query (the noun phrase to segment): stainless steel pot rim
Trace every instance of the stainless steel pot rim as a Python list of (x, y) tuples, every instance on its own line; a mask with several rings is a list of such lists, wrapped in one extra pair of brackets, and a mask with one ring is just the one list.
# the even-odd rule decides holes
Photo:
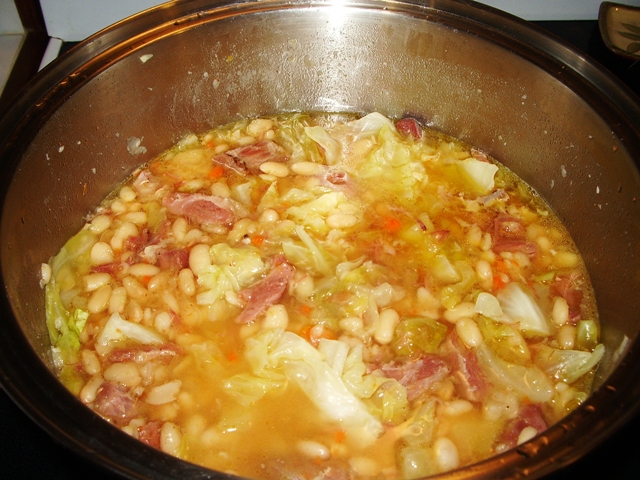
[[(41, 72), (16, 99), (0, 121), (0, 157), (8, 170), (19, 168), (19, 158), (29, 140), (62, 103), (93, 77), (123, 57), (166, 35), (177, 35), (196, 26), (229, 16), (254, 14), (265, 11), (308, 10), (319, 8), (347, 8), (381, 10), (447, 24), (490, 39), (496, 43), (529, 59), (547, 72), (555, 72), (563, 83), (578, 93), (615, 128), (615, 132), (640, 160), (640, 105), (636, 96), (601, 68), (558, 40), (517, 18), (489, 7), (465, 0), (341, 1), (268, 0), (238, 2), (193, 0), (161, 5), (116, 24), (89, 38)], [(100, 429), (103, 421), (73, 400), (72, 396), (58, 383), (34, 352), (24, 355), (30, 348), (14, 318), (7, 318), (0, 332), (1, 345), (15, 345), (14, 349), (0, 348), (0, 379), (7, 392), (29, 415), (56, 439), (83, 456), (129, 478), (232, 478), (227, 475), (206, 471), (141, 445), (115, 429)], [(635, 363), (626, 373), (615, 371), (603, 386), (575, 412), (541, 436), (520, 447), (463, 470), (441, 476), (448, 478), (489, 478), (496, 464), (512, 464), (511, 474), (540, 476), (571, 462), (603, 440), (627, 419), (640, 410), (640, 351), (634, 338), (622, 364)], [(39, 391), (50, 403), (45, 409), (29, 392), (35, 383), (39, 385)], [(605, 405), (609, 405), (608, 423), (595, 422), (590, 419)], [(11, 312), (11, 299), (2, 296), (2, 312)], [(3, 201), (11, 178), (7, 174), (1, 184)], [(535, 462), (538, 455), (545, 455), (548, 461), (540, 465)]]

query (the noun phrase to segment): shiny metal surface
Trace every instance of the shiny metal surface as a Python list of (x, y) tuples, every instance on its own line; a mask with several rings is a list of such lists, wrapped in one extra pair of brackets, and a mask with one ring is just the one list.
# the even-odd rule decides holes
[[(396, 118), (408, 113), (420, 116), (427, 124), (483, 149), (513, 169), (547, 199), (566, 224), (582, 252), (596, 291), (607, 355), (598, 373), (595, 393), (578, 410), (544, 434), (517, 449), (447, 476), (451, 478), (501, 478), (544, 475), (585, 453), (636, 410), (640, 402), (640, 316), (633, 300), (639, 291), (640, 183), (636, 162), (640, 161), (640, 108), (637, 98), (595, 65), (523, 21), (470, 1), (251, 1), (235, 3), (195, 0), (169, 3), (122, 22), (90, 38), (40, 73), (0, 121), (0, 154), (4, 175), (1, 181), (3, 203), (0, 242), (2, 277), (6, 294), (2, 297), (3, 321), (0, 331), (0, 379), (14, 400), (57, 439), (112, 470), (132, 478), (226, 478), (149, 449), (107, 425), (70, 396), (51, 373), (38, 268), (80, 227), (83, 217), (138, 165), (152, 158), (188, 132), (198, 132), (240, 117), (294, 110), (380, 112)], [(132, 155), (126, 146), (131, 137), (141, 138), (147, 153)]]

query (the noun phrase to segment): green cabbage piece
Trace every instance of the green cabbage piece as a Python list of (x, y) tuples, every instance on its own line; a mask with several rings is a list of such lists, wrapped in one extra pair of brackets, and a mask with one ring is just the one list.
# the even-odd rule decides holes
[(210, 249), (210, 254), (213, 264), (222, 267), (225, 273), (231, 276), (233, 281), (241, 288), (247, 287), (256, 281), (268, 268), (262, 260), (260, 249), (249, 245), (235, 248), (223, 243), (213, 245)]
[(212, 246), (209, 251), (213, 264), (202, 269), (198, 274), (197, 281), (204, 289), (196, 297), (196, 302), (200, 305), (210, 305), (223, 298), (226, 292), (230, 290), (238, 291), (255, 283), (268, 268), (262, 260), (260, 249), (249, 245), (235, 248), (223, 243)]
[[(63, 365), (70, 365), (79, 362), (78, 354), (81, 346), (79, 338), (89, 316), (88, 312), (78, 309), (69, 312), (62, 299), (61, 292), (67, 292), (81, 285), (81, 275), (90, 271), (90, 255), (91, 249), (98, 239), (89, 229), (84, 228), (71, 238), (49, 262), (52, 270), (52, 277), (45, 287), (45, 308), (46, 322), (55, 362), (59, 368), (64, 368)], [(74, 377), (68, 371), (64, 378)]]
[(535, 361), (546, 373), (552, 377), (570, 384), (576, 381), (582, 376), (593, 369), (600, 362), (605, 352), (605, 346), (599, 343), (592, 352), (573, 350), (562, 350), (543, 345), (536, 348)]
[(153, 328), (126, 320), (121, 317), (119, 313), (114, 312), (110, 317), (96, 339), (96, 343), (102, 347), (107, 347), (112, 342), (129, 339), (144, 344), (156, 345), (165, 343), (165, 338)]
[(415, 157), (411, 149), (403, 140), (393, 127), (384, 125), (380, 130), (377, 136), (377, 147), (372, 151), (364, 162), (358, 167), (358, 178), (377, 181), (376, 187), (388, 192), (401, 201), (412, 201), (416, 199), (418, 194), (418, 187), (426, 176), (422, 163), (412, 161)]
[(335, 191), (323, 194), (303, 204), (290, 207), (286, 210), (286, 217), (291, 219), (299, 225), (305, 226), (315, 233), (322, 234), (328, 233), (329, 228), (326, 224), (325, 220), (328, 215), (336, 210), (341, 203), (347, 200), (345, 193)]
[[(328, 362), (322, 353), (301, 337), (292, 332), (275, 329), (271, 329), (260, 333), (255, 337), (247, 339), (245, 355), (255, 375), (263, 379), (269, 379), (275, 386), (285, 379), (298, 385), (328, 420), (340, 424), (349, 439), (363, 448), (371, 444), (383, 431), (382, 424), (369, 411), (361, 399), (349, 390), (338, 371), (342, 361), (335, 356), (340, 355), (334, 345), (325, 347), (336, 350)], [(252, 393), (263, 387), (259, 386), (252, 390)]]
[(524, 338), (513, 326), (498, 322), (479, 314), (477, 321), (485, 343), (498, 357), (508, 362), (524, 365), (531, 361), (531, 354), (528, 346)]
[(447, 326), (436, 320), (424, 317), (410, 317), (400, 321), (396, 327), (393, 340), (391, 346), (397, 355), (410, 356), (420, 355), (422, 352), (433, 353), (437, 350), (447, 333)]
[(505, 361), (493, 353), (487, 345), (482, 344), (476, 350), (479, 361), (483, 367), (484, 371), (488, 373), (492, 381), (510, 387), (515, 391), (527, 397), (534, 403), (543, 403), (548, 401), (553, 397), (554, 391), (554, 386), (547, 374), (538, 367), (534, 365), (528, 366), (520, 365)]
[(319, 244), (314, 241), (301, 225), (296, 225), (295, 231), (301, 243), (295, 242), (292, 240), (287, 240), (282, 243), (283, 251), (288, 261), (298, 268), (309, 272), (315, 275), (333, 275), (337, 264), (337, 260)]
[(586, 350), (592, 351), (598, 345), (599, 331), (597, 323), (593, 320), (583, 320), (579, 321), (577, 327), (576, 338), (578, 345)]
[(290, 121), (278, 123), (278, 127), (275, 131), (277, 136), (275, 140), (289, 152), (289, 157), (292, 163), (303, 161), (308, 161), (318, 163), (325, 163), (317, 143), (310, 138), (305, 132), (305, 128), (310, 126), (309, 115), (299, 114)]
[(321, 126), (304, 127), (305, 134), (323, 148), (325, 156), (326, 162), (329, 165), (335, 165), (341, 158), (341, 144), (336, 140)]
[(495, 184), (494, 179), (495, 175), (498, 170), (497, 166), (491, 163), (477, 160), (473, 158), (468, 158), (461, 161), (457, 161), (456, 165), (467, 185), (471, 187), (474, 192), (483, 195), (490, 193), (494, 188)]
[(501, 291), (496, 296), (505, 315), (512, 319), (514, 322), (518, 322), (520, 330), (526, 335), (535, 336), (548, 336), (550, 333), (550, 326), (541, 308), (531, 294), (520, 284), (515, 282), (511, 282)]

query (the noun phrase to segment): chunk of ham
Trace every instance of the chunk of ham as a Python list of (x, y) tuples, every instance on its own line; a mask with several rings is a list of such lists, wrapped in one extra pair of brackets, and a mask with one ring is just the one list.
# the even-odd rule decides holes
[(157, 265), (163, 270), (180, 270), (187, 267), (189, 264), (189, 251), (182, 249), (167, 249), (163, 250), (159, 250), (156, 254)]
[(410, 117), (406, 117), (397, 121), (395, 125), (397, 130), (401, 133), (412, 137), (415, 139), (420, 139), (423, 133), (423, 129), (415, 118)]
[(153, 345), (145, 345), (141, 344), (134, 347), (121, 348), (112, 351), (108, 356), (107, 361), (110, 363), (117, 363), (131, 361), (139, 363), (145, 363), (149, 361), (158, 359), (164, 362), (168, 362), (183, 351), (176, 345), (172, 344), (167, 344), (159, 346)]
[(217, 196), (211, 196), (200, 194), (173, 193), (164, 198), (163, 203), (168, 209), (171, 214), (183, 216), (196, 223), (230, 225), (235, 221), (236, 217), (231, 201), (229, 199)]
[(530, 257), (534, 257), (537, 253), (537, 244), (527, 241), (526, 236), (526, 229), (520, 220), (515, 217), (505, 214), (501, 214), (494, 219), (493, 230), (493, 251), (497, 253), (508, 252), (519, 252), (524, 253)]
[(430, 354), (426, 354), (419, 358), (400, 363), (394, 361), (379, 368), (385, 376), (396, 379), (402, 385), (407, 389), (407, 400), (413, 401), (429, 390), (431, 386), (437, 382), (446, 378), (450, 371), (450, 369), (445, 360), (436, 355)]
[(137, 401), (131, 394), (127, 388), (123, 386), (110, 381), (104, 381), (97, 390), (96, 397), (93, 403), (93, 409), (102, 416), (119, 427), (127, 425), (131, 419), (137, 415)]
[(476, 353), (469, 349), (460, 341), (455, 332), (451, 332), (444, 346), (448, 352), (447, 358), (453, 372), (455, 372), (456, 386), (459, 395), (470, 401), (477, 402), (482, 401), (488, 390), (488, 383), (484, 374), (478, 363)]
[(576, 271), (568, 276), (558, 277), (551, 286), (551, 295), (563, 297), (567, 302), (569, 309), (569, 325), (576, 325), (581, 318), (581, 306), (584, 294), (580, 286), (580, 276)]
[(251, 173), (256, 174), (262, 173), (259, 166), (266, 162), (275, 162), (282, 163), (287, 161), (286, 153), (282, 147), (270, 140), (263, 140), (255, 143), (230, 150), (224, 153), (215, 155), (212, 159), (213, 162), (241, 174)]
[(273, 269), (266, 276), (256, 284), (239, 292), (240, 297), (246, 302), (244, 309), (236, 319), (236, 322), (240, 324), (247, 324), (252, 322), (265, 312), (271, 306), (278, 302), (287, 290), (289, 282), (293, 276), (294, 270), (290, 264), (285, 262), (278, 265)]
[(142, 442), (148, 445), (157, 449), (161, 448), (161, 422), (152, 421), (145, 424), (137, 428), (138, 439)]
[(542, 432), (548, 428), (541, 409), (539, 405), (535, 404), (526, 404), (521, 407), (516, 417), (511, 420), (506, 424), (505, 428), (499, 437), (497, 443), (497, 450), (506, 450), (514, 447), (518, 445), (518, 440), (523, 429), (527, 427), (531, 427), (535, 429), (538, 434)]

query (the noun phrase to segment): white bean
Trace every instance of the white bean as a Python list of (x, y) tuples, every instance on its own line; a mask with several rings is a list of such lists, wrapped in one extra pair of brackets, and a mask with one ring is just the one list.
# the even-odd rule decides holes
[(383, 345), (390, 343), (393, 339), (395, 328), (399, 321), (399, 315), (395, 309), (385, 309), (379, 313), (379, 322), (373, 336), (377, 342)]
[(296, 174), (306, 176), (312, 176), (319, 175), (323, 172), (324, 168), (322, 164), (311, 162), (298, 162), (291, 165), (291, 170)]
[(96, 234), (100, 234), (107, 230), (112, 225), (112, 219), (107, 215), (99, 215), (94, 217), (89, 226), (90, 231)]
[(553, 261), (555, 265), (559, 268), (572, 268), (576, 266), (579, 260), (578, 255), (572, 252), (558, 252), (554, 257)]
[(113, 262), (115, 258), (111, 245), (105, 242), (97, 242), (92, 248), (90, 254), (90, 260), (92, 265), (96, 266), (108, 264)]
[(351, 316), (340, 320), (339, 323), (340, 328), (348, 332), (355, 334), (362, 331), (364, 324), (363, 320), (360, 318), (355, 316)]
[(289, 321), (288, 313), (284, 305), (280, 304), (276, 304), (269, 307), (265, 313), (265, 317), (262, 323), (262, 328), (267, 329), (286, 329), (288, 325)]
[(258, 118), (253, 120), (247, 125), (246, 130), (248, 134), (257, 137), (273, 128), (273, 121), (269, 119)]
[(326, 223), (329, 228), (336, 229), (343, 229), (350, 228), (358, 224), (358, 218), (354, 215), (346, 213), (333, 213), (326, 218)]
[(485, 259), (481, 259), (476, 262), (475, 269), (480, 285), (485, 289), (490, 289), (493, 285), (493, 272), (490, 263)]
[(573, 349), (575, 345), (576, 333), (576, 327), (569, 325), (564, 325), (559, 328), (556, 337), (558, 344), (561, 349), (569, 350)]
[(138, 235), (138, 229), (133, 223), (129, 222), (124, 222), (117, 228), (115, 232), (110, 241), (110, 244), (113, 249), (118, 251), (122, 249), (124, 243), (127, 238)]
[(178, 287), (181, 292), (187, 296), (191, 296), (195, 293), (196, 289), (194, 275), (193, 271), (189, 268), (183, 268), (178, 274)]
[(279, 215), (277, 211), (272, 209), (265, 209), (261, 214), (258, 220), (261, 223), (273, 223), (279, 220)]
[(452, 470), (458, 467), (460, 462), (458, 450), (455, 444), (447, 437), (439, 437), (434, 442), (433, 447), (437, 463), (443, 471), (447, 471)]
[(552, 312), (552, 318), (555, 324), (559, 326), (565, 325), (569, 318), (569, 309), (567, 301), (562, 297), (556, 297), (554, 300)]
[(297, 299), (306, 299), (310, 297), (314, 290), (314, 281), (313, 277), (309, 276), (305, 276), (296, 283), (294, 287), (294, 293)]
[(453, 323), (457, 322), (460, 318), (467, 317), (472, 317), (475, 313), (475, 304), (471, 302), (462, 302), (450, 309), (446, 310), (443, 314), (444, 318), (450, 322)]
[(126, 273), (133, 276), (138, 277), (153, 277), (161, 272), (160, 268), (154, 265), (146, 263), (137, 263), (129, 267)]
[(126, 202), (131, 202), (136, 199), (137, 195), (136, 193), (131, 187), (127, 186), (123, 186), (120, 190), (119, 195), (120, 198)]
[(193, 273), (197, 275), (204, 269), (212, 265), (211, 257), (209, 251), (209, 246), (205, 244), (197, 244), (191, 249), (189, 257), (189, 265)]
[(259, 168), (264, 174), (271, 175), (275, 177), (282, 178), (289, 176), (289, 169), (286, 164), (282, 163), (268, 161), (261, 164)]
[(141, 384), (142, 378), (138, 366), (133, 362), (122, 362), (120, 363), (115, 363), (106, 368), (103, 373), (105, 380), (115, 382), (123, 385), (129, 388), (134, 388)]
[(104, 381), (103, 377), (99, 373), (92, 376), (90, 380), (84, 385), (79, 394), (79, 398), (83, 403), (87, 404), (92, 402), (95, 400), (98, 390)]
[(148, 219), (147, 213), (143, 211), (139, 211), (135, 212), (129, 212), (122, 216), (122, 219), (137, 225), (143, 225), (147, 223)]
[(146, 402), (152, 405), (161, 405), (175, 401), (180, 391), (182, 382), (179, 380), (174, 380), (152, 388), (148, 391)]
[(180, 312), (180, 306), (177, 299), (173, 293), (169, 291), (162, 291), (162, 300), (165, 305), (172, 311), (179, 315)]
[(473, 319), (466, 317), (461, 317), (455, 324), (456, 332), (464, 344), (469, 348), (473, 348), (477, 347), (483, 343), (483, 337), (477, 324)]
[(468, 412), (473, 409), (473, 404), (467, 400), (457, 399), (459, 400), (454, 400), (444, 403), (442, 411), (445, 415), (454, 416), (460, 415)]
[(122, 279), (122, 284), (126, 291), (128, 296), (134, 299), (145, 299), (148, 295), (148, 291), (138, 280), (131, 276), (128, 276)]
[(86, 373), (90, 375), (94, 375), (100, 372), (101, 367), (100, 362), (95, 352), (92, 350), (83, 349), (81, 353), (81, 361), (84, 369)]
[(95, 314), (107, 310), (112, 292), (112, 287), (109, 285), (105, 285), (93, 293), (89, 299), (87, 303), (87, 310), (91, 313)]
[(85, 291), (90, 292), (97, 290), (102, 287), (110, 283), (112, 279), (111, 274), (104, 272), (99, 272), (95, 273), (88, 274), (83, 277), (83, 282)]
[(188, 230), (188, 223), (186, 219), (182, 217), (178, 217), (173, 223), (172, 226), (172, 233), (176, 241), (180, 243), (183, 243), (184, 238)]
[(220, 182), (213, 183), (211, 187), (211, 191), (212, 195), (217, 196), (224, 198), (229, 198), (231, 194), (230, 190), (227, 184), (223, 182), (220, 181)]
[(125, 288), (120, 286), (113, 289), (109, 302), (109, 313), (123, 313), (126, 305), (127, 297), (127, 293)]
[(170, 314), (166, 312), (161, 312), (156, 315), (154, 322), (155, 328), (162, 333), (166, 333), (171, 328), (172, 322), (172, 318)]
[(321, 443), (315, 441), (307, 440), (303, 440), (298, 442), (297, 449), (303, 454), (312, 459), (316, 459), (325, 460), (330, 458), (331, 454), (329, 448)]
[(163, 452), (174, 456), (178, 456), (182, 440), (182, 434), (179, 427), (174, 422), (165, 422), (161, 428), (160, 445)]
[(524, 427), (520, 433), (517, 440), (517, 444), (519, 445), (528, 441), (534, 438), (538, 433), (537, 429), (529, 425), (529, 426)]

